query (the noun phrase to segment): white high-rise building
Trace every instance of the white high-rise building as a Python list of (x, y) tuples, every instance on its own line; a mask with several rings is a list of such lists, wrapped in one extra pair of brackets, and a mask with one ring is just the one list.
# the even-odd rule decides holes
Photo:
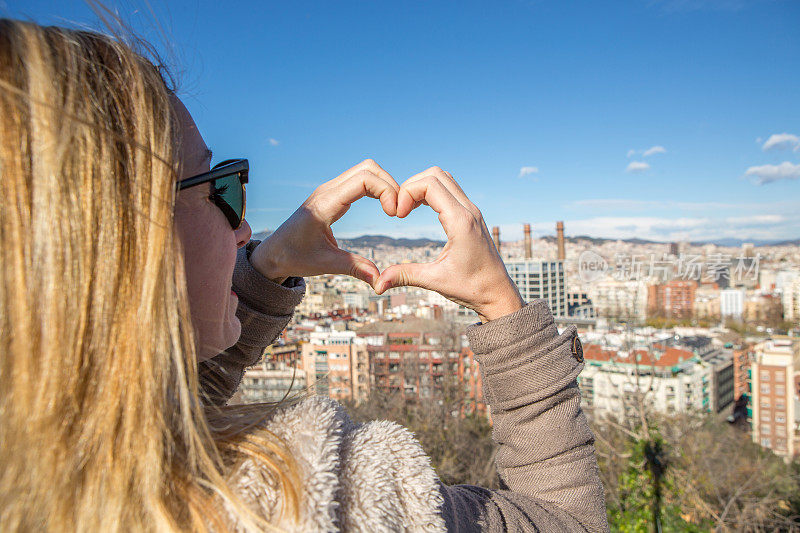
[(741, 318), (744, 309), (745, 293), (744, 289), (725, 289), (720, 291), (720, 313), (722, 317), (731, 316), (729, 317)]
[(343, 303), (346, 308), (363, 309), (368, 309), (369, 295), (366, 291), (358, 292), (353, 291), (351, 292), (346, 292), (342, 293)]
[(556, 261), (516, 259), (517, 260), (506, 260), (505, 265), (510, 276), (517, 286), (524, 301), (529, 302), (535, 299), (542, 298), (547, 301), (554, 316), (567, 316), (567, 305), (564, 261)]
[(785, 320), (789, 321), (800, 322), (800, 278), (799, 278), (783, 286), (781, 295), (784, 317)]

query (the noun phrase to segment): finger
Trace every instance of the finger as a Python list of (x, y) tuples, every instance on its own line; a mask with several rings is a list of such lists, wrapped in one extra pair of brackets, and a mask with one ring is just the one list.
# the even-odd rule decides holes
[(404, 217), (410, 212), (410, 208), (416, 202), (425, 201), (435, 211), (439, 214), (439, 219), (449, 239), (452, 235), (452, 232), (465, 217), (471, 215), (462, 204), (458, 202), (439, 180), (429, 176), (408, 184), (404, 183), (398, 196), (398, 217)]
[(443, 184), (460, 203), (473, 213), (477, 211), (477, 207), (472, 203), (462, 189), (449, 172), (443, 170), (437, 165), (426, 170), (411, 177), (404, 182), (403, 185), (417, 181), (427, 176), (433, 176), (440, 180)]
[(319, 261), (318, 265), (327, 273), (336, 274), (344, 274), (361, 280), (369, 284), (374, 288), (375, 284), (379, 277), (380, 273), (376, 265), (371, 261), (359, 255), (345, 251), (346, 250), (337, 249)]
[(383, 210), (390, 216), (395, 216), (397, 212), (397, 190), (389, 183), (370, 171), (363, 170), (358, 172), (329, 191), (330, 197), (330, 202), (325, 202), (326, 206), (321, 214), (326, 222), (331, 224), (343, 216), (347, 211), (352, 203), (365, 196), (379, 199)]
[(436, 271), (436, 264), (409, 263), (394, 265), (387, 268), (381, 273), (374, 287), (376, 293), (381, 294), (390, 289), (395, 287), (406, 286), (413, 286), (433, 290), (435, 283), (434, 275)]
[(466, 194), (454, 178), (450, 172), (443, 171), (444, 175), (448, 178), (442, 181), (454, 195), (465, 207), (476, 215), (481, 216), (479, 210)]
[(400, 187), (396, 180), (375, 161), (372, 159), (368, 158), (344, 172), (329, 182), (329, 183), (338, 185), (360, 171), (367, 170), (389, 183), (397, 191)]
[[(408, 211), (405, 216), (406, 216), (416, 209), (421, 205), (428, 205), (425, 200), (420, 200), (422, 201), (415, 201), (412, 203), (410, 208), (408, 208)], [(399, 209), (399, 202), (398, 204), (398, 211)], [(399, 196), (398, 194), (398, 198), (399, 200)], [(397, 216), (400, 218), (403, 218), (401, 217)]]
[(384, 210), (389, 216), (396, 216), (397, 196), (399, 189), (394, 181), (388, 182), (379, 175), (377, 175), (371, 171), (367, 170), (358, 173), (342, 183), (339, 190), (342, 194), (339, 200), (348, 205), (365, 196), (379, 199)]

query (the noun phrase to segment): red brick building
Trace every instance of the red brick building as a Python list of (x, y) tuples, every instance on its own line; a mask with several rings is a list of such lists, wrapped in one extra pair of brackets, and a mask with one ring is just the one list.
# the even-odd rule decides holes
[(752, 351), (752, 345), (746, 345), (733, 350), (734, 376), (734, 398), (738, 399), (744, 394), (750, 395), (750, 365), (754, 355)]
[(478, 363), (472, 351), (468, 346), (462, 349), (459, 360), (458, 373), (458, 381), (463, 387), (466, 397), (466, 402), (465, 409), (463, 414), (476, 413), (487, 413), (486, 405), (483, 394), (482, 380)]
[(461, 352), (461, 343), (460, 332), (455, 331), (450, 324), (435, 320), (409, 319), (404, 321), (380, 322), (366, 325), (358, 331), (358, 335), (367, 340), (370, 363), (370, 381), (373, 389), (387, 393), (399, 393), (403, 398), (430, 399), (441, 395), (448, 384), (454, 386), (458, 381)]
[(419, 399), (429, 399), (442, 394), (446, 375), (457, 376), (460, 356), (459, 350), (443, 346), (439, 335), (414, 331), (405, 332), (387, 333), (383, 345), (368, 345), (372, 385), (374, 389), (389, 393), (399, 393), (405, 398), (409, 396)]
[(692, 280), (673, 280), (668, 282), (660, 284), (652, 285), (648, 287), (648, 311), (651, 316), (662, 316), (668, 318), (685, 318), (693, 316), (694, 308), (695, 292), (698, 284)]

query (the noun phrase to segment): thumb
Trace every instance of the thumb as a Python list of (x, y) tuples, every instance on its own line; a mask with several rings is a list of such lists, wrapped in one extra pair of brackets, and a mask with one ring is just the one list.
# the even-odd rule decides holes
[(326, 272), (349, 275), (367, 283), (374, 287), (380, 275), (378, 268), (373, 262), (359, 255), (339, 249), (331, 254), (326, 262), (325, 268)]
[(389, 266), (382, 272), (374, 287), (377, 294), (381, 294), (387, 290), (395, 287), (404, 286), (413, 286), (422, 288), (432, 290), (432, 264), (416, 263), (403, 263)]

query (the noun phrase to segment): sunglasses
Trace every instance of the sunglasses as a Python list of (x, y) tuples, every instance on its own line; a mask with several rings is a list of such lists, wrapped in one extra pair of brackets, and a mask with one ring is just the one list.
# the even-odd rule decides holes
[(212, 181), (212, 199), (226, 217), (233, 229), (237, 230), (242, 224), (245, 214), (245, 185), (248, 181), (249, 164), (247, 159), (233, 159), (219, 162), (210, 171), (184, 179), (178, 182), (179, 190)]

